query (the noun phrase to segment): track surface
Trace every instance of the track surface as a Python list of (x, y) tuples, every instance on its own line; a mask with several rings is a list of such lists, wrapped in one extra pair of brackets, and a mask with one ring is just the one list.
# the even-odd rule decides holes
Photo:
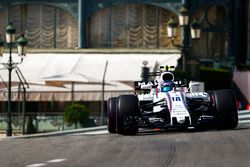
[(181, 167), (179, 166), (188, 167), (224, 167), (246, 167), (250, 166), (250, 128), (246, 127), (233, 130), (219, 131), (213, 130), (198, 132), (192, 130), (184, 131), (173, 130), (169, 132), (145, 132), (135, 136), (123, 136), (116, 134), (82, 134), (71, 136), (52, 137), (28, 139), (19, 139), (0, 141), (0, 167), (37, 167), (41, 166), (52, 167), (91, 167), (95, 166), (110, 167)]

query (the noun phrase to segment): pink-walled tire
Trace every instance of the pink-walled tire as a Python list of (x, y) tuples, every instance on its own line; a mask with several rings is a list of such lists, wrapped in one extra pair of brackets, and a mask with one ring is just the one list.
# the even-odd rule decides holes
[(112, 97), (111, 99), (110, 97), (107, 104), (108, 108), (107, 106), (108, 114), (108, 129), (109, 133), (116, 133), (116, 120), (117, 104), (117, 97)]
[(236, 99), (234, 92), (231, 90), (217, 90), (219, 91), (215, 91), (212, 93), (212, 97), (214, 105), (214, 109), (217, 121), (216, 120), (217, 128), (220, 129), (233, 129), (237, 127), (238, 123), (238, 115)]

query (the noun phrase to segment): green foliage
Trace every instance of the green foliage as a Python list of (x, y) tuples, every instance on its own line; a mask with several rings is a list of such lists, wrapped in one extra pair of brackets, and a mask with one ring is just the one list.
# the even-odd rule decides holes
[(213, 68), (205, 67), (201, 67), (200, 70), (201, 71), (213, 72), (224, 73), (231, 73), (231, 70), (230, 69), (222, 68)]
[(66, 123), (71, 124), (75, 124), (76, 129), (77, 128), (77, 124), (80, 123), (82, 127), (83, 126), (87, 126), (88, 122), (89, 112), (86, 106), (81, 104), (70, 104), (72, 105), (68, 105), (64, 110), (64, 119)]
[(181, 70), (176, 69), (173, 71), (174, 77), (175, 75), (175, 80), (188, 79), (190, 78), (187, 73)]
[(250, 71), (250, 65), (248, 64), (237, 64), (237, 69), (241, 71)]
[(205, 90), (213, 90), (224, 89), (228, 89), (232, 88), (232, 80), (233, 74), (231, 70), (227, 69), (217, 69), (213, 68), (201, 67), (200, 69), (200, 73), (199, 80), (203, 82), (205, 82)]

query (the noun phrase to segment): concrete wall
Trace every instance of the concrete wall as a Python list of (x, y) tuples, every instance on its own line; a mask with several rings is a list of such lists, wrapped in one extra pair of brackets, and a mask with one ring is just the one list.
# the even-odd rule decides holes
[(248, 42), (247, 49), (248, 47), (247, 52), (249, 55), (250, 53), (250, 4), (249, 2), (248, 11)]
[(234, 71), (233, 79), (236, 84), (239, 88), (248, 101), (249, 103), (250, 101), (250, 72), (248, 71), (236, 71), (235, 73)]

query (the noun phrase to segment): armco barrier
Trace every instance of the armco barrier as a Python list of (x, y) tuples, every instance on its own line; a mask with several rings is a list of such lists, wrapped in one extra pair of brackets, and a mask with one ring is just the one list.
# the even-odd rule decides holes
[(0, 140), (13, 139), (24, 138), (28, 138), (43, 137), (56, 136), (72, 134), (79, 133), (91, 132), (105, 130), (107, 129), (107, 126), (97, 126), (99, 127), (84, 128), (80, 129), (70, 130), (54, 132), (45, 133), (35, 134), (19, 136), (8, 137), (0, 138)]
[(239, 110), (238, 112), (239, 124), (250, 124), (250, 110)]
[[(103, 130), (107, 130), (107, 126), (99, 126), (97, 127), (87, 128), (72, 130), (62, 131), (46, 133), (37, 134), (29, 135), (19, 136), (9, 137), (1, 138), (0, 140), (12, 139), (21, 138), (29, 138), (40, 137), (57, 136), (70, 134), (79, 133), (90, 132)], [(239, 124), (250, 124), (250, 110), (239, 110), (238, 112)]]

